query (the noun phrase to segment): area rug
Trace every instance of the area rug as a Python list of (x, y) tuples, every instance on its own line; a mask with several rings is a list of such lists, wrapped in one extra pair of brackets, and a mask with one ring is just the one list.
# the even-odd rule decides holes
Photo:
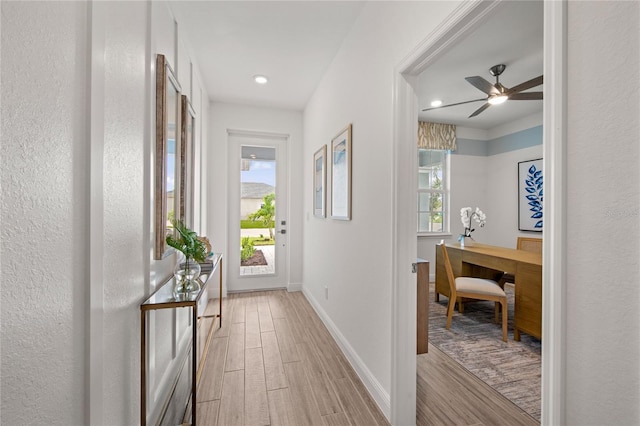
[(439, 303), (434, 301), (434, 283), (430, 283), (429, 301), (429, 342), (459, 363), (466, 369), (524, 410), (535, 419), (540, 420), (541, 382), (541, 341), (521, 332), (521, 342), (513, 341), (513, 323), (514, 287), (510, 284), (504, 285), (508, 298), (509, 314), (509, 334), (507, 343), (502, 341), (501, 325), (494, 323), (494, 303), (481, 301), (465, 303), (463, 315), (455, 309), (450, 330), (446, 330), (446, 320), (447, 298), (441, 295)]
[(253, 255), (249, 258), (241, 261), (241, 266), (260, 266), (267, 265), (267, 262), (262, 251), (260, 250), (255, 250)]

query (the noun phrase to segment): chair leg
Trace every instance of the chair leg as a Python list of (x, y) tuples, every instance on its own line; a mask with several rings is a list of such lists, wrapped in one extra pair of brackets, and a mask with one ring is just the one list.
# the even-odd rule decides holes
[(447, 318), (446, 329), (449, 330), (451, 325), (454, 308), (455, 304), (455, 300), (450, 297), (448, 303), (447, 314)]
[(506, 298), (502, 300), (501, 299), (500, 304), (502, 308), (502, 329), (503, 341), (506, 342), (508, 341), (507, 334), (508, 336), (507, 323), (508, 325), (507, 302)]

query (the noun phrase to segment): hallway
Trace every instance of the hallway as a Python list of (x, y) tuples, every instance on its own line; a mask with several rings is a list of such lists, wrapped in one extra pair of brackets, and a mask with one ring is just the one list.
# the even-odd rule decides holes
[(283, 290), (231, 294), (223, 302), (223, 327), (214, 331), (198, 388), (197, 424), (208, 425), (384, 425), (388, 424), (333, 339), (301, 292), (289, 293)]

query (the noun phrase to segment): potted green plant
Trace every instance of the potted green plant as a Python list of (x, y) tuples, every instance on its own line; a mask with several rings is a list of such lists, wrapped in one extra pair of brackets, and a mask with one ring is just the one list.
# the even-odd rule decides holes
[(198, 238), (197, 233), (188, 228), (182, 221), (173, 219), (171, 222), (176, 232), (175, 235), (168, 235), (165, 240), (169, 246), (175, 248), (178, 252), (182, 254), (177, 260), (176, 266), (174, 270), (175, 281), (173, 294), (176, 299), (184, 299), (198, 293), (200, 289), (200, 285), (197, 280), (201, 270), (199, 262), (204, 262), (208, 255), (205, 240)]

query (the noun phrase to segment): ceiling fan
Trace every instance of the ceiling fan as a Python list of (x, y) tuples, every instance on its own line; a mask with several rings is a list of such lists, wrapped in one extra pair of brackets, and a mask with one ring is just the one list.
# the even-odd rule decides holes
[(487, 97), (478, 99), (424, 109), (421, 111), (427, 111), (454, 106), (481, 101), (485, 101), (485, 104), (472, 113), (469, 118), (477, 116), (492, 105), (500, 104), (508, 100), (538, 100), (543, 99), (543, 92), (534, 92), (520, 93), (526, 90), (543, 84), (543, 77), (542, 75), (508, 89), (499, 82), (499, 77), (507, 67), (503, 64), (492, 66), (489, 71), (491, 75), (496, 77), (496, 84), (491, 84), (485, 79), (479, 76), (466, 77), (465, 79), (476, 88), (487, 94)]

